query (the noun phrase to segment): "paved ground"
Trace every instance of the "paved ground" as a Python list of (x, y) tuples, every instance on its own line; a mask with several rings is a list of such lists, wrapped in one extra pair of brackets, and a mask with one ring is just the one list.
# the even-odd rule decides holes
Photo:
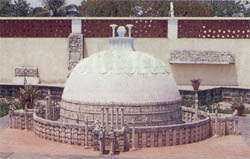
[[(35, 136), (32, 132), (24, 130), (17, 130), (5, 128), (0, 128), (0, 159), (97, 159), (101, 158), (106, 159), (110, 158), (121, 159), (184, 159), (182, 158), (189, 159), (250, 159), (250, 145), (247, 145), (246, 139), (247, 135), (237, 136), (214, 137), (204, 141), (192, 144), (168, 147), (158, 148), (151, 148), (140, 150), (126, 152), (114, 157), (108, 156), (101, 156), (96, 152), (89, 150), (83, 149), (83, 147), (64, 144), (54, 142), (41, 139)], [(249, 118), (244, 118), (240, 119), (241, 129), (244, 129), (244, 124), (245, 126)], [(7, 119), (0, 119), (0, 123), (4, 121), (6, 123)], [(1, 126), (6, 128), (6, 124), (2, 123)]]
[(248, 114), (247, 116), (243, 116), (239, 117), (239, 130), (246, 143), (250, 146), (250, 115)]
[(0, 128), (7, 128), (8, 126), (8, 116), (3, 116), (5, 117), (0, 118)]

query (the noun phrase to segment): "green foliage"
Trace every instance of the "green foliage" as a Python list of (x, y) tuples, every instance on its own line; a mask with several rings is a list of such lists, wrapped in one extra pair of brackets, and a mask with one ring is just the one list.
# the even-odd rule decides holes
[(30, 16), (32, 12), (32, 8), (31, 8), (29, 3), (28, 3), (24, 0), (15, 0), (13, 5), (13, 9), (12, 14), (13, 12), (13, 16), (18, 17), (23, 17)]
[(169, 12), (169, 1), (162, 1), (136, 0), (132, 1), (128, 0), (115, 0), (117, 1), (111, 0), (90, 0), (88, 1), (83, 1), (80, 7), (80, 15), (83, 16), (87, 16), (108, 17), (120, 17), (141, 16), (168, 16)]
[(9, 16), (13, 16), (11, 15), (12, 11), (12, 6), (13, 8), (11, 1), (12, 0), (0, 0), (0, 16), (6, 17)]
[(32, 12), (32, 16), (37, 17), (46, 17), (50, 16), (49, 11), (48, 9), (41, 7), (38, 7), (34, 8)]
[(175, 3), (174, 1), (174, 6), (175, 16), (180, 17), (186, 17), (184, 16), (191, 17), (205, 17), (212, 16), (213, 14), (213, 9), (211, 3), (212, 2), (206, 1), (176, 1)]
[(8, 114), (9, 110), (9, 105), (8, 104), (4, 102), (0, 102), (0, 117), (2, 117)]
[(10, 0), (1, 0), (0, 3), (0, 16), (8, 16), (21, 17), (25, 17), (30, 16), (32, 12), (32, 8), (31, 8), (29, 3), (28, 3), (24, 0), (14, 0), (12, 4), (12, 1)]
[(225, 17), (229, 17), (234, 16), (241, 13), (244, 14), (245, 12), (245, 8), (243, 4), (239, 1), (238, 2), (232, 1), (215, 1), (212, 3), (214, 16)]
[(51, 16), (55, 16), (56, 17), (60, 16), (64, 16), (63, 12), (64, 12), (65, 0), (43, 0), (44, 8), (45, 8), (51, 12)]
[[(64, 0), (41, 0), (43, 3), (43, 7), (39, 7), (32, 9), (29, 3), (25, 0), (0, 0), (0, 16), (42, 16), (84, 16), (107, 17), (165, 17), (169, 16), (169, 9), (171, 0), (159, 0), (155, 1), (149, 0), (83, 0), (80, 6), (76, 6), (77, 10), (73, 12), (72, 5), (66, 5)], [(186, 16), (196, 17), (205, 16), (203, 17), (212, 16), (219, 16), (223, 17), (238, 16), (250, 16), (250, 9), (245, 8), (245, 4), (240, 1), (225, 0), (203, 1), (191, 1), (185, 0), (183, 1), (173, 1), (174, 3), (175, 16), (179, 17)]]
[(42, 95), (41, 91), (36, 87), (34, 86), (33, 86), (28, 85), (24, 86), (24, 88), (20, 88), (20, 89), (18, 93), (17, 98), (19, 102), (23, 109), (27, 108), (30, 109), (34, 108), (35, 102), (35, 100), (40, 99), (41, 99)]

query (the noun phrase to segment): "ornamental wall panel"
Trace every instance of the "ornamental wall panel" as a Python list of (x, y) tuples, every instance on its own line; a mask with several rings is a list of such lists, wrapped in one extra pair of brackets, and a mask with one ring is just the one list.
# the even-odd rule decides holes
[(250, 37), (250, 20), (178, 20), (178, 38), (204, 38), (223, 39), (249, 39)]
[(112, 30), (110, 26), (111, 24), (124, 25), (128, 24), (132, 24), (134, 25), (132, 33), (132, 37), (139, 38), (152, 38), (156, 37), (163, 38), (167, 38), (168, 28), (168, 21), (166, 20), (141, 20), (137, 19), (129, 20), (120, 20), (122, 19), (116, 20), (110, 20), (104, 19), (106, 20), (82, 20), (82, 32), (84, 36), (84, 37), (89, 38), (89, 37), (93, 38), (102, 37), (111, 37), (112, 35)]

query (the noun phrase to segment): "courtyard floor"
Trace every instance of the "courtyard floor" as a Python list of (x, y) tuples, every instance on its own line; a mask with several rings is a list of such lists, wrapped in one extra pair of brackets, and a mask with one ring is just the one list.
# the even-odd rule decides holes
[[(5, 128), (0, 130), (0, 159), (83, 159), (87, 158), (91, 159), (98, 158), (111, 158), (110, 156), (101, 156), (96, 152), (89, 150), (83, 149), (83, 147), (64, 144), (44, 140), (37, 137), (31, 132), (23, 130), (16, 130)], [(200, 142), (192, 144), (176, 146), (161, 148), (150, 148), (142, 150), (131, 151), (122, 153), (118, 156), (112, 158), (130, 159), (140, 159), (138, 158), (148, 159), (152, 158), (157, 159), (184, 159), (190, 159), (250, 159), (250, 146), (245, 143), (244, 139), (240, 136), (227, 136), (225, 137), (211, 138), (207, 140)]]
[(213, 137), (204, 141), (196, 143), (184, 145), (168, 147), (158, 148), (150, 148), (122, 153), (118, 156), (101, 156), (96, 152), (89, 149), (85, 149), (79, 146), (75, 146), (44, 140), (39, 138), (29, 131), (23, 130), (16, 130), (7, 128), (5, 123), (8, 121), (4, 118), (0, 120), (0, 141), (0, 159), (96, 159), (100, 158), (131, 159), (198, 159), (250, 159), (250, 146), (246, 140), (245, 136), (235, 136)]

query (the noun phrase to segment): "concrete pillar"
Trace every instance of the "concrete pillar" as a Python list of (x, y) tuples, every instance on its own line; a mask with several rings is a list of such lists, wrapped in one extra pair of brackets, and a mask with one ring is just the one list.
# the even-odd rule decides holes
[(82, 26), (81, 19), (72, 19), (71, 24), (71, 32), (74, 33), (81, 33), (82, 31)]
[(169, 19), (168, 22), (168, 39), (177, 39), (178, 37), (178, 20), (174, 19)]

